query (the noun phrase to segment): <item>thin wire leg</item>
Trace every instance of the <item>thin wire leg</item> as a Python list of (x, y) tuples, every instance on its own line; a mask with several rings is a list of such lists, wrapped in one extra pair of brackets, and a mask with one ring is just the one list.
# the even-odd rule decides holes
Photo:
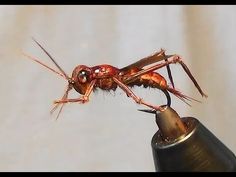
[(129, 97), (133, 98), (136, 103), (144, 105), (148, 107), (159, 111), (164, 111), (162, 110), (164, 109), (159, 106), (155, 106), (146, 102), (134, 94), (130, 88), (124, 84), (118, 79), (115, 77), (113, 77), (113, 79), (118, 85), (128, 96)]

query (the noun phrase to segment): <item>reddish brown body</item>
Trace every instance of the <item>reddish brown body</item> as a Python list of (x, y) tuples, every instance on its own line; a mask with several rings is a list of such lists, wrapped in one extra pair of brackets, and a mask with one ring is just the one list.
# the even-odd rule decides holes
[[(59, 72), (44, 64), (38, 60), (30, 56), (26, 55), (26, 56), (66, 79), (68, 81), (68, 85), (66, 91), (64, 95), (61, 99), (54, 102), (57, 105), (53, 108), (52, 113), (61, 103), (62, 106), (59, 112), (58, 117), (60, 113), (64, 104), (64, 103), (73, 102), (85, 103), (85, 102), (89, 101), (89, 97), (92, 92), (97, 88), (104, 90), (115, 90), (119, 87), (130, 97), (137, 103), (147, 106), (152, 109), (162, 111), (162, 108), (159, 106), (155, 106), (146, 102), (142, 99), (135, 95), (130, 88), (134, 86), (139, 86), (150, 87), (159, 89), (163, 91), (167, 97), (168, 103), (166, 104), (170, 106), (170, 99), (169, 92), (173, 94), (182, 100), (194, 100), (178, 91), (174, 88), (174, 84), (169, 66), (171, 64), (179, 63), (190, 78), (202, 96), (207, 97), (203, 92), (195, 79), (188, 68), (183, 62), (179, 56), (175, 55), (165, 55), (165, 51), (163, 50), (152, 55), (144, 58), (123, 68), (119, 69), (113, 66), (105, 64), (92, 67), (90, 67), (83, 65), (79, 65), (73, 70), (71, 78), (68, 76), (55, 61), (51, 56), (37, 41), (33, 39), (40, 47), (47, 54), (57, 67), (61, 71)], [(165, 78), (155, 71), (163, 67), (167, 67), (168, 75), (172, 86), (168, 86)], [(67, 99), (69, 91), (73, 88), (82, 95), (80, 98), (72, 99)], [(153, 63), (153, 66), (148, 66)], [(160, 61), (165, 61), (161, 63)], [(144, 68), (146, 66), (150, 67)]]
[[(144, 88), (150, 87), (153, 88), (162, 89), (166, 89), (168, 85), (166, 79), (158, 73), (152, 71), (142, 75), (132, 82), (126, 84), (131, 87), (134, 86), (142, 86), (142, 84)], [(126, 73), (124, 77), (129, 77), (129, 75), (133, 75), (144, 69), (134, 68), (132, 68), (129, 73)]]
[[(94, 87), (93, 86), (94, 89), (99, 88), (103, 90), (116, 90), (118, 86), (116, 82), (111, 78), (115, 77), (120, 79), (124, 84), (125, 82), (125, 78), (127, 78), (132, 75), (142, 70), (143, 69), (133, 68), (128, 72), (123, 72), (119, 69), (110, 65), (104, 64), (105, 65), (100, 65), (92, 67), (90, 67), (83, 65), (78, 65), (74, 70), (72, 74), (72, 80), (76, 83), (73, 85), (75, 90), (81, 94), (84, 95), (89, 86), (89, 84), (92, 80), (96, 80)], [(156, 88), (161, 89), (166, 89), (167, 87), (167, 83), (164, 77), (159, 74), (155, 72), (149, 72), (149, 73), (141, 75), (141, 76), (137, 78), (133, 81), (129, 83), (126, 84), (131, 87), (135, 86), (139, 86), (143, 85), (145, 88), (148, 87)], [(87, 80), (85, 83), (81, 83), (77, 77), (80, 72), (85, 72), (87, 76)]]

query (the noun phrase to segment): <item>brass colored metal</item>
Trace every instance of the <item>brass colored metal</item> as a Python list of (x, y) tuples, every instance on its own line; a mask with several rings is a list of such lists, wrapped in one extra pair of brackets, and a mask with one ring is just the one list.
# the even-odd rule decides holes
[(185, 134), (187, 132), (186, 127), (179, 116), (176, 111), (171, 108), (172, 107), (165, 106), (163, 111), (157, 114), (156, 118), (156, 122), (160, 130), (160, 132), (161, 136), (164, 141), (173, 141), (178, 138)]

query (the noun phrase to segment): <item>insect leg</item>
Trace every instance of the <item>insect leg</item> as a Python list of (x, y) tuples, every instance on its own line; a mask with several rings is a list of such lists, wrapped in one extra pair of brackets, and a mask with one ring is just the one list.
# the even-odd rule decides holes
[[(64, 96), (63, 94), (62, 100), (67, 99), (69, 91), (72, 89), (72, 86), (69, 84), (66, 89)], [(65, 104), (66, 103), (62, 103), (62, 104), (58, 113), (56, 119), (58, 119), (60, 114), (61, 113), (63, 108)], [(60, 104), (61, 103), (57, 103), (50, 112), (51, 114), (57, 109)]]
[(166, 62), (158, 64), (148, 68), (142, 70), (132, 75), (123, 81), (127, 84), (131, 82), (137, 78), (138, 77), (142, 75), (153, 71), (161, 68), (170, 64), (172, 64), (179, 63), (190, 78), (199, 92), (203, 97), (207, 97), (207, 95), (203, 92), (201, 88), (191, 73), (187, 66), (181, 59), (178, 55), (174, 55), (172, 59)]
[[(167, 70), (168, 76), (170, 80), (172, 87), (175, 88), (173, 79), (170, 67), (170, 65), (168, 65), (166, 66)], [(168, 62), (168, 60), (166, 57), (165, 62)]]
[(158, 64), (155, 65), (139, 71), (136, 73), (130, 76), (125, 79), (124, 80), (125, 83), (127, 84), (132, 82), (137, 78), (140, 76), (148, 73), (159, 69), (164, 67), (170, 64), (175, 63), (177, 62), (176, 58), (173, 58), (173, 59), (166, 62), (165, 62)]
[(136, 103), (141, 104), (142, 104), (156, 110), (161, 111), (164, 109), (158, 106), (154, 106), (146, 102), (134, 94), (130, 88), (126, 85), (120, 81), (120, 80), (115, 77), (113, 77), (114, 82), (116, 82), (121, 89), (128, 95), (126, 96), (133, 98)]
[(97, 80), (95, 80), (91, 81), (91, 82), (85, 94), (86, 95), (81, 96), (80, 98), (72, 99), (63, 99), (54, 101), (54, 104), (63, 103), (74, 102), (78, 102), (85, 103), (89, 101), (89, 97), (93, 89), (94, 85), (96, 81)]
[(178, 62), (182, 67), (187, 74), (190, 78), (194, 84), (195, 86), (203, 97), (208, 97), (202, 90), (201, 88), (191, 73), (189, 69), (185, 63), (181, 60), (178, 60)]

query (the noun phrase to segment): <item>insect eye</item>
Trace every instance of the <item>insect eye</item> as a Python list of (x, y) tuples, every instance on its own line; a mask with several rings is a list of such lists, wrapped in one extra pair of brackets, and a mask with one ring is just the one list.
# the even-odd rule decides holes
[(87, 81), (87, 76), (86, 71), (83, 70), (79, 72), (78, 77), (79, 81), (82, 83), (88, 82)]

